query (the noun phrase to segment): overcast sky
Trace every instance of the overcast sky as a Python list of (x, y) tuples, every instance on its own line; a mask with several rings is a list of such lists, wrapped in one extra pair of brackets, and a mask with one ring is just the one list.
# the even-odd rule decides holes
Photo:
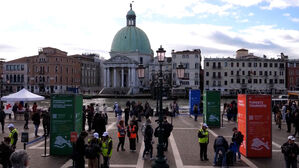
[[(270, 57), (276, 57), (282, 52), (292, 58), (299, 58), (299, 0), (135, 0), (132, 7), (137, 16), (136, 26), (142, 29), (147, 34), (152, 48), (155, 52), (161, 43), (166, 50), (169, 57), (172, 50), (201, 49), (203, 57), (234, 57), (236, 49), (247, 48), (251, 52), (259, 56), (266, 55)], [(131, 1), (127, 0), (53, 0), (9, 0), (0, 2), (0, 58), (10, 60), (26, 56), (36, 55), (40, 47), (55, 47), (71, 54), (92, 53), (97, 53), (108, 59), (111, 45), (114, 36), (122, 27), (126, 26), (126, 15)]]

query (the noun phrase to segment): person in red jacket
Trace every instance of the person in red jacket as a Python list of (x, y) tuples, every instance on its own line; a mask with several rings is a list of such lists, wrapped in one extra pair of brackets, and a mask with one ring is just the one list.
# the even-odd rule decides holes
[(122, 120), (120, 120), (118, 126), (117, 125), (118, 129), (118, 134), (119, 142), (117, 147), (117, 151), (119, 151), (119, 147), (121, 146), (121, 150), (124, 151), (125, 151), (124, 147), (125, 139), (126, 132), (124, 124), (124, 121)]

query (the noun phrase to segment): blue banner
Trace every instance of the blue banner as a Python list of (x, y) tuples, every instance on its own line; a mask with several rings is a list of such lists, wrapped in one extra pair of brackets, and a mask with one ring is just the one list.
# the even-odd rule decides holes
[(198, 105), (198, 109), (200, 112), (200, 90), (189, 90), (189, 112), (192, 116), (193, 114), (193, 107), (196, 103)]

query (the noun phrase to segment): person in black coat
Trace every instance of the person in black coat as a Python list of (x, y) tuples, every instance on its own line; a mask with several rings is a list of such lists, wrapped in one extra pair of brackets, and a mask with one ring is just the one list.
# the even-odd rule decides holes
[(129, 116), (130, 110), (130, 106), (127, 105), (124, 111), (125, 115), (125, 125), (127, 128), (128, 124)]
[(47, 136), (49, 135), (50, 131), (50, 116), (48, 111), (44, 111), (44, 113), (43, 111), (41, 116), (42, 118), (42, 122), (44, 131), (44, 135)]
[(41, 116), (40, 118), (40, 113), (41, 112), (38, 111), (34, 112), (34, 113), (32, 117), (33, 123), (35, 127), (35, 137), (39, 137), (38, 133), (38, 129), (40, 124), (40, 120)]
[(3, 105), (0, 111), (0, 120), (2, 128), (2, 133), (4, 133), (5, 117), (6, 116), (4, 110), (4, 109)]
[(0, 143), (0, 147), (1, 153), (0, 160), (3, 167), (3, 168), (7, 168), (11, 167), (10, 159), (9, 159), (12, 153), (13, 153), (13, 149), (10, 147), (10, 143), (11, 139), (8, 137), (4, 137), (4, 141), (2, 141), (1, 145)]
[(289, 136), (288, 139), (288, 141), (281, 146), (281, 150), (284, 155), (285, 162), (286, 168), (291, 168), (289, 167), (296, 168), (297, 168), (297, 156), (299, 153), (299, 148), (297, 144), (295, 142), (295, 137), (291, 136)]
[(79, 137), (76, 142), (74, 146), (74, 156), (73, 160), (75, 161), (75, 168), (85, 168), (85, 158), (84, 160), (85, 153), (85, 149), (87, 145), (85, 143), (85, 139), (88, 135), (89, 134), (85, 131), (82, 131), (79, 136)]

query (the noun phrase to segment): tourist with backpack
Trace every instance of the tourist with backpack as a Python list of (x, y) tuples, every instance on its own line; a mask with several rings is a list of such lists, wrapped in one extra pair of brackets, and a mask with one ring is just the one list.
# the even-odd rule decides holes
[[(238, 130), (235, 126), (233, 129), (232, 143), (233, 142), (235, 143), (237, 147), (235, 148), (237, 149), (236, 153), (238, 154), (238, 158), (235, 160), (240, 161), (241, 157), (240, 149), (240, 145), (242, 144), (244, 137), (244, 135), (239, 131)], [(236, 156), (235, 157), (236, 159)]]
[[(214, 164), (212, 165), (217, 166), (226, 166), (226, 154), (228, 147), (228, 143), (224, 137), (223, 136), (219, 136), (215, 139), (214, 144), (214, 152), (215, 150)], [(221, 151), (221, 155), (220, 153)]]
[(100, 160), (99, 156), (100, 152), (99, 135), (98, 133), (94, 133), (93, 136), (93, 138), (89, 140), (88, 145), (85, 149), (85, 156), (88, 160), (88, 168), (98, 168), (100, 164)]

